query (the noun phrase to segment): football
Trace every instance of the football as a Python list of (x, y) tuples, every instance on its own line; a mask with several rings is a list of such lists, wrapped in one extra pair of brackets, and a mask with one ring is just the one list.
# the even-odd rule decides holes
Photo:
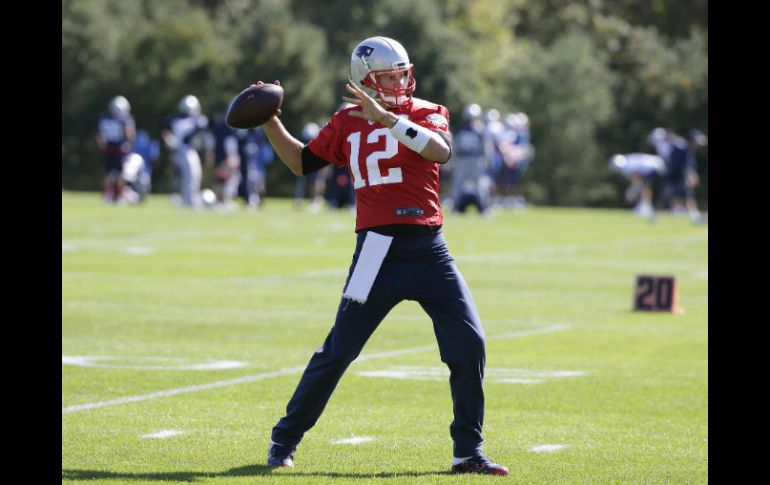
[(234, 128), (253, 128), (263, 124), (276, 114), (282, 103), (284, 92), (280, 85), (260, 82), (252, 85), (242, 91), (231, 101), (226, 117), (227, 124)]

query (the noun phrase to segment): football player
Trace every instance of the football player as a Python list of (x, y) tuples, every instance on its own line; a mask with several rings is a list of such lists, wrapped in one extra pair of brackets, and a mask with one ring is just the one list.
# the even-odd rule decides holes
[(162, 130), (162, 137), (165, 143), (172, 153), (171, 160), (180, 175), (179, 186), (183, 206), (197, 208), (202, 207), (201, 191), (202, 167), (200, 156), (198, 150), (203, 150), (204, 137), (208, 129), (208, 118), (201, 113), (201, 106), (197, 96), (187, 95), (180, 100), (177, 113), (168, 118)]
[(634, 213), (653, 222), (656, 218), (656, 213), (653, 204), (653, 188), (657, 178), (666, 171), (664, 161), (660, 156), (644, 153), (630, 153), (626, 154), (615, 154), (610, 159), (610, 170), (622, 174), (630, 183), (626, 190), (624, 195), (626, 203), (634, 206)]
[[(309, 209), (311, 213), (315, 213), (319, 211), (323, 205), (323, 196), (326, 186), (325, 179), (323, 171), (316, 171), (305, 175), (297, 177), (295, 185), (295, 208), (300, 209), (303, 204), (308, 186), (310, 187), (312, 201)], [(317, 123), (311, 121), (304, 125), (299, 139), (303, 143), (307, 143), (318, 135), (320, 128)]]
[(441, 230), (443, 219), (439, 198), (439, 165), (447, 162), (451, 153), (449, 113), (444, 106), (413, 97), (416, 84), (412, 64), (402, 44), (388, 37), (371, 37), (358, 44), (351, 55), (347, 102), (353, 105), (336, 112), (315, 138), (305, 145), (289, 134), (280, 121), (279, 113), (262, 126), (281, 161), (296, 175), (304, 175), (329, 165), (348, 167), (355, 187), (357, 244), (334, 324), (320, 349), (315, 351), (286, 409), (286, 415), (273, 427), (267, 462), (271, 466), (293, 467), (294, 451), (305, 433), (316, 423), (343, 373), (390, 310), (402, 300), (416, 300), (432, 319), (442, 360), (449, 366), (454, 417), (449, 430), (454, 443), (453, 472), (508, 475), (508, 469), (487, 459), (482, 452), (482, 426), (484, 414), (483, 380), (485, 359), (485, 334), (470, 291), (449, 252)]
[(473, 103), (468, 105), (464, 108), (461, 122), (453, 133), (454, 147), (452, 159), (452, 204), (455, 211), (463, 213), (469, 205), (475, 205), (480, 213), (485, 213), (489, 208), (491, 201), (491, 182), (487, 171), (490, 155), (489, 150), (484, 138), (484, 125), (481, 119), (482, 108), (477, 104)]
[(102, 154), (102, 158), (105, 174), (103, 182), (103, 198), (106, 203), (113, 203), (121, 200), (123, 188), (125, 182), (122, 177), (123, 163), (126, 156), (131, 152), (136, 132), (135, 123), (131, 113), (131, 108), (127, 99), (123, 96), (116, 96), (108, 103), (108, 111), (98, 121), (97, 144)]
[(238, 153), (238, 142), (235, 129), (228, 126), (223, 113), (216, 113), (210, 130), (214, 138), (214, 175), (213, 179), (214, 191), (223, 209), (230, 210), (235, 208), (234, 200), (240, 180), (240, 157)]
[(274, 157), (274, 153), (261, 127), (246, 129), (239, 129), (235, 130), (238, 146), (238, 151), (240, 159), (240, 184), (238, 188), (238, 193), (244, 200), (248, 209), (253, 211), (259, 209), (264, 202), (263, 198), (266, 191), (266, 166), (272, 163)]

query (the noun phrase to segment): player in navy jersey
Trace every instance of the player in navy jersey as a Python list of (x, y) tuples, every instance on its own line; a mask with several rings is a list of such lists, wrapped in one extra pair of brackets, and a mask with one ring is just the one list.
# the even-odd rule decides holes
[(178, 112), (167, 119), (162, 130), (162, 137), (167, 146), (171, 151), (171, 161), (179, 172), (179, 190), (183, 206), (197, 208), (202, 207), (201, 191), (202, 171), (202, 166), (198, 150), (203, 147), (203, 138), (208, 128), (208, 118), (201, 113), (201, 106), (197, 96), (187, 95), (180, 100)]
[(271, 466), (293, 466), (294, 452), (305, 432), (316, 423), (343, 373), (390, 310), (402, 300), (416, 300), (432, 319), (441, 358), (449, 367), (454, 416), (449, 430), (454, 443), (452, 472), (508, 475), (507, 469), (490, 461), (482, 453), (482, 428), (484, 413), (483, 379), (485, 359), (485, 335), (470, 291), (450, 255), (441, 230), (443, 219), (439, 198), (439, 165), (451, 158), (449, 111), (443, 106), (412, 97), (415, 87), (413, 69), (403, 45), (388, 37), (371, 37), (358, 44), (351, 55), (350, 82), (345, 86), (350, 96), (342, 98), (353, 105), (336, 112), (315, 138), (305, 145), (288, 133), (276, 115), (263, 128), (281, 161), (296, 175), (307, 174), (330, 164), (350, 169), (356, 193), (356, 248), (334, 325), (320, 349), (315, 351), (282, 417), (273, 429), (267, 462)]
[[(311, 203), (308, 210), (312, 213), (317, 213), (323, 207), (324, 201), (324, 193), (326, 189), (326, 177), (328, 170), (327, 168), (297, 177), (295, 185), (295, 208), (299, 209), (302, 207), (308, 187), (310, 188)], [(307, 143), (318, 135), (320, 128), (316, 123), (311, 121), (305, 124), (300, 135), (300, 142)]]
[(211, 132), (214, 138), (214, 175), (213, 179), (214, 191), (223, 210), (231, 210), (235, 208), (235, 198), (240, 180), (240, 157), (238, 151), (238, 142), (235, 129), (229, 126), (226, 122), (224, 113), (218, 113), (214, 116), (211, 128)]
[(695, 189), (700, 181), (697, 172), (697, 163), (695, 157), (695, 149), (706, 144), (705, 137), (700, 131), (692, 130), (689, 141), (671, 130), (667, 130), (666, 139), (668, 143), (668, 155), (665, 159), (666, 165), (660, 197), (660, 205), (664, 207), (669, 206), (674, 213), (687, 213), (694, 224), (704, 222), (698, 209), (695, 194)]
[(274, 153), (261, 127), (247, 129), (238, 129), (234, 131), (238, 142), (238, 151), (240, 159), (240, 183), (238, 187), (238, 193), (244, 200), (249, 210), (258, 210), (264, 202), (263, 198), (266, 190), (266, 166), (272, 163), (274, 157)]
[(481, 120), (481, 107), (474, 103), (466, 106), (463, 111), (462, 119), (453, 133), (454, 146), (451, 163), (451, 181), (452, 185), (451, 198), (453, 209), (458, 212), (464, 213), (469, 205), (475, 205), (480, 213), (485, 213), (490, 205), (490, 195), (491, 182), (486, 172), (488, 167), (489, 150), (484, 138), (484, 126)]
[(105, 174), (103, 182), (103, 197), (105, 202), (112, 203), (121, 200), (122, 193), (125, 182), (122, 177), (123, 163), (126, 156), (131, 152), (136, 133), (135, 122), (130, 113), (131, 109), (128, 100), (123, 96), (115, 96), (108, 105), (108, 112), (100, 118), (98, 124), (97, 143), (101, 151)]

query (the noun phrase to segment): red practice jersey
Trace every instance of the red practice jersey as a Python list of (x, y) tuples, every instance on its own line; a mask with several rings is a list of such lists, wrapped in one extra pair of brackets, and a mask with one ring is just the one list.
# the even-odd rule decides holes
[[(322, 129), (317, 137), (308, 144), (308, 149), (317, 156), (339, 167), (347, 166), (353, 180), (356, 194), (356, 231), (377, 226), (397, 224), (441, 225), (443, 220), (439, 196), (439, 168), (437, 163), (429, 160), (399, 142), (384, 125), (348, 115), (352, 110), (361, 111), (360, 107), (352, 106), (338, 111)], [(446, 107), (413, 97), (413, 101), (409, 106), (393, 109), (394, 113), (430, 130), (444, 134), (449, 140), (449, 113)]]

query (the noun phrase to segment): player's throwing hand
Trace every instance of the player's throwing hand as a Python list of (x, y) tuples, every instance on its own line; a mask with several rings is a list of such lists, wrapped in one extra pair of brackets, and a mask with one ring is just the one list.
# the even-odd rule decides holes
[(362, 112), (352, 111), (348, 115), (372, 121), (375, 121), (388, 127), (392, 127), (397, 120), (396, 116), (382, 107), (378, 102), (353, 83), (346, 83), (346, 90), (356, 97), (349, 97), (343, 96), (342, 99), (347, 102), (362, 107)]

